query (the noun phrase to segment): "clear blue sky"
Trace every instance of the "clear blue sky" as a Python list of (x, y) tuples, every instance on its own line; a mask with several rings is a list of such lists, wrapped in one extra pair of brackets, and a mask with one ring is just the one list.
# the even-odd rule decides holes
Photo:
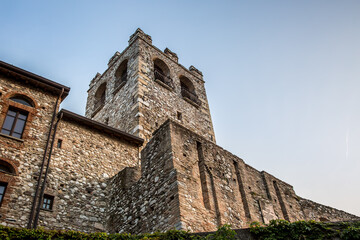
[(296, 192), (300, 196), (356, 214), (360, 215), (360, 55), (360, 1), (341, 0), (263, 1), (103, 1), (61, 0), (39, 1), (2, 0), (0, 4), (0, 59), (7, 62), (71, 87), (70, 95), (61, 106), (83, 115), (86, 101), (86, 93), (89, 82), (97, 72), (103, 72), (110, 57), (117, 51), (121, 51), (126, 47), (129, 36), (139, 27), (152, 36), (154, 45), (162, 49), (167, 47), (178, 54), (180, 63), (187, 67), (193, 65), (203, 71), (218, 144), (237, 155), (259, 170), (264, 170), (293, 185)]

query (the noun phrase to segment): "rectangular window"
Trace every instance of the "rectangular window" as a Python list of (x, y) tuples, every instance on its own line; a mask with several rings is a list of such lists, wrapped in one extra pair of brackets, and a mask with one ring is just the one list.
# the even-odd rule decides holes
[(22, 136), (25, 125), (27, 119), (28, 113), (17, 109), (11, 108), (9, 108), (4, 122), (1, 131), (1, 133), (12, 136), (17, 138), (21, 138)]
[(43, 197), (43, 202), (42, 209), (48, 210), (52, 210), (53, 206), (54, 198), (55, 197), (47, 194), (44, 194)]
[(62, 139), (58, 139), (57, 146), (57, 148), (62, 148)]
[(7, 187), (7, 183), (3, 182), (0, 182), (0, 207), (1, 205), (2, 204), (5, 193)]

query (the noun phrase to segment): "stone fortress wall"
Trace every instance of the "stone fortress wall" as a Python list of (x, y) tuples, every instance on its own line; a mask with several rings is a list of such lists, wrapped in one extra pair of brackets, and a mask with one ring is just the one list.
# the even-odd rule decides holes
[(170, 121), (171, 138), (174, 167), (177, 171), (178, 175), (179, 194), (182, 226), (193, 231), (211, 231), (224, 224), (230, 224), (235, 228), (241, 228), (248, 227), (251, 222), (256, 221), (267, 223), (274, 219), (284, 219), (290, 221), (306, 220), (329, 221), (349, 220), (359, 218), (353, 215), (315, 203), (297, 196), (292, 186), (264, 171), (259, 171), (248, 165), (240, 158), (198, 135), (181, 125)]
[(290, 221), (306, 220), (327, 221), (339, 221), (360, 219), (356, 216), (302, 198), (296, 195), (292, 186), (263, 171), (259, 171), (246, 164), (243, 160), (174, 121), (168, 120), (157, 130), (149, 143), (142, 152), (142, 163), (141, 174), (139, 169), (131, 169), (136, 173), (137, 178), (123, 177), (128, 173), (124, 170), (117, 175), (112, 182), (114, 200), (111, 204), (111, 214), (116, 220), (109, 223), (109, 230), (116, 232), (150, 232), (158, 230), (166, 230), (174, 227), (195, 232), (206, 232), (213, 231), (223, 224), (231, 224), (233, 228), (247, 228), (251, 222), (256, 221), (267, 223), (274, 219), (284, 219)]
[[(39, 209), (39, 226), (52, 229), (68, 229), (89, 232), (99, 231), (140, 233), (177, 228), (196, 232), (213, 231), (222, 224), (231, 224), (235, 228), (246, 228), (252, 220), (267, 223), (272, 219), (333, 221), (348, 220), (359, 220), (359, 217), (296, 196), (292, 186), (263, 171), (259, 171), (246, 164), (243, 160), (220, 147), (216, 143), (202, 75), (195, 67), (185, 68), (179, 64), (177, 55), (168, 49), (162, 52), (152, 45), (151, 37), (139, 29), (130, 37), (129, 45), (122, 53), (116, 52), (109, 62), (107, 70), (102, 74), (97, 74), (90, 84), (86, 109), (86, 117), (64, 110), (58, 111), (57, 99), (63, 100), (69, 92), (69, 88), (0, 61), (0, 125), (3, 126), (9, 109), (16, 109), (29, 114), (21, 138), (0, 133), (0, 185), (6, 188), (0, 208), (0, 224), (9, 226), (26, 227), (29, 221), (36, 187), (45, 182), (44, 175), (39, 179), (44, 152), (53, 152), (46, 156), (44, 163), (50, 162), (44, 193), (54, 198), (51, 209)], [(33, 103), (32, 108), (12, 100), (13, 96), (21, 96)], [(48, 133), (57, 134), (47, 142)], [(35, 200), (42, 202), (43, 195)], [(56, 118), (52, 121), (55, 108)]]
[(141, 167), (135, 168), (128, 168), (120, 172), (117, 176), (112, 179), (110, 187), (112, 199), (109, 204), (109, 213), (110, 219), (108, 223), (108, 229), (112, 232), (146, 232), (163, 231), (174, 228), (181, 229), (177, 176), (177, 172), (173, 165), (173, 161), (171, 139), (171, 135), (167, 128), (160, 128), (144, 149), (142, 150)]

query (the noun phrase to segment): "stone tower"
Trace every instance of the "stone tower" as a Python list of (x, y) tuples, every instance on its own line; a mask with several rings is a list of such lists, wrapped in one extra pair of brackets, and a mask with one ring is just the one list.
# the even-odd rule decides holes
[(153, 132), (168, 119), (178, 122), (184, 126), (210, 141), (215, 142), (215, 137), (208, 103), (202, 73), (193, 66), (188, 69), (178, 63), (178, 55), (166, 48), (164, 52), (153, 46), (151, 36), (144, 33), (141, 29), (137, 29), (135, 33), (130, 37), (128, 46), (122, 53), (116, 52), (113, 57), (109, 60), (108, 67), (103, 74), (97, 73), (90, 83), (86, 108), (86, 117), (103, 123), (143, 138), (148, 142)]

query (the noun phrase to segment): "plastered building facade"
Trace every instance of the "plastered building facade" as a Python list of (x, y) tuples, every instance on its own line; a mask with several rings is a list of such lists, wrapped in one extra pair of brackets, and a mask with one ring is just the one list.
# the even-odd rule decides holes
[(109, 61), (107, 70), (102, 74), (98, 73), (90, 82), (85, 117), (63, 109), (59, 111), (59, 105), (69, 93), (70, 88), (0, 61), (0, 224), (4, 225), (30, 228), (40, 226), (52, 229), (69, 229), (88, 232), (96, 231), (137, 233), (168, 230), (174, 228), (198, 232), (215, 230), (223, 224), (230, 224), (235, 228), (245, 228), (253, 221), (268, 223), (271, 219), (332, 221), (359, 220), (357, 216), (298, 197), (292, 186), (264, 171), (259, 171), (246, 164), (242, 159), (225, 150), (216, 144), (202, 73), (192, 66), (188, 69), (179, 64), (177, 55), (169, 49), (162, 51), (152, 45), (151, 37), (138, 28), (130, 38), (128, 47), (122, 53), (116, 52)]

